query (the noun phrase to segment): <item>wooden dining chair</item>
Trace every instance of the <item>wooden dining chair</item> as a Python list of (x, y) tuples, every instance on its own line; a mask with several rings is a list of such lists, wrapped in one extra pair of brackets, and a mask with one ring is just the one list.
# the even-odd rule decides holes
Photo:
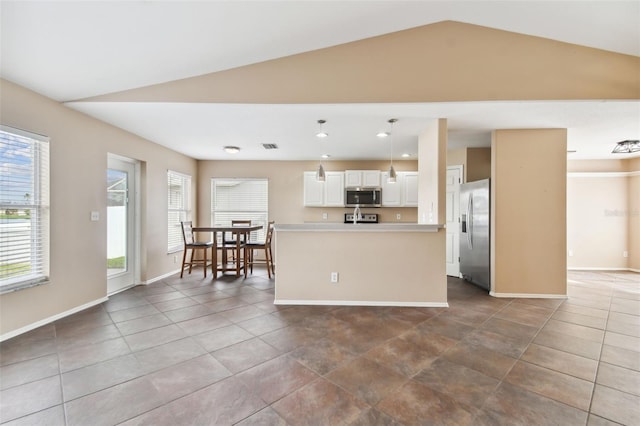
[[(185, 221), (181, 223), (184, 245), (184, 247), (180, 277), (182, 278), (185, 267), (189, 266), (189, 274), (191, 274), (193, 265), (203, 265), (204, 275), (206, 278), (208, 262), (208, 249), (213, 247), (213, 241), (203, 242), (195, 241), (192, 223), (191, 221)], [(194, 259), (194, 253), (198, 250), (203, 250), (203, 259)], [(187, 261), (187, 251), (191, 249), (191, 253), (189, 261)]]
[[(265, 263), (267, 267), (268, 277), (271, 278), (272, 272), (275, 276), (275, 269), (273, 259), (272, 248), (271, 246), (275, 221), (269, 221), (267, 227), (266, 238), (264, 242), (248, 242), (246, 245), (246, 254), (248, 265), (250, 268), (251, 273), (253, 273), (253, 267), (254, 263)], [(265, 260), (256, 261), (254, 257), (254, 250), (263, 250), (264, 254)]]
[[(224, 232), (223, 237), (223, 250), (231, 250), (232, 254), (232, 259), (235, 263), (235, 258), (236, 238), (238, 235), (237, 233), (234, 237), (233, 233), (229, 238)], [(251, 226), (251, 220), (232, 220), (231, 223), (232, 227), (242, 225)], [(241, 248), (246, 242), (244, 238), (244, 234), (240, 234), (241, 242)]]

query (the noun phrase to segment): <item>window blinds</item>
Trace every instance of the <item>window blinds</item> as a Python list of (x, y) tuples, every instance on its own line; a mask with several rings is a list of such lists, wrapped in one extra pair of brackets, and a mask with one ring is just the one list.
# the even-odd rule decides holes
[(263, 227), (260, 231), (251, 233), (251, 241), (265, 241), (268, 218), (268, 179), (225, 179), (213, 178), (212, 183), (212, 212), (211, 223), (215, 226), (230, 226), (233, 220), (251, 220), (252, 225), (262, 225)]
[(191, 220), (190, 202), (191, 184), (191, 176), (170, 170), (167, 172), (168, 182), (168, 253), (182, 250), (184, 244), (180, 222), (183, 221)]
[(49, 138), (5, 126), (0, 126), (0, 292), (6, 292), (48, 281), (49, 265)]

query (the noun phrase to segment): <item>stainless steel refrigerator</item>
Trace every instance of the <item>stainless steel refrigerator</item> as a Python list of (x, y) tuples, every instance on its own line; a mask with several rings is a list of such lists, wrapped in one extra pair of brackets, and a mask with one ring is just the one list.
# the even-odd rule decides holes
[(460, 191), (461, 232), (460, 237), (460, 272), (463, 279), (473, 283), (486, 290), (490, 290), (490, 179), (461, 184)]

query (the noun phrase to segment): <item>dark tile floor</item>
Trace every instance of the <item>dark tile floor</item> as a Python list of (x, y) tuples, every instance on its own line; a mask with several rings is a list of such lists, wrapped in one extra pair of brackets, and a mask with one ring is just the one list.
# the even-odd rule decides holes
[(324, 425), (472, 424), (477, 425), (571, 425), (640, 424), (640, 274), (605, 272), (569, 272), (569, 299), (497, 299), (458, 279), (449, 279), (449, 308), (323, 307), (273, 306), (273, 284), (262, 270), (245, 280), (226, 277), (215, 282), (196, 273), (182, 279), (173, 277), (115, 295), (107, 302), (0, 344), (0, 422), (12, 425)]

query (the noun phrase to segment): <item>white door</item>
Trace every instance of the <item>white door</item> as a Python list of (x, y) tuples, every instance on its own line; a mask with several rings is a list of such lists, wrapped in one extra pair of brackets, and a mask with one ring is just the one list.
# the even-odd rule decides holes
[(462, 179), (462, 166), (451, 166), (447, 168), (446, 187), (446, 275), (459, 277), (460, 273), (459, 250), (459, 243), (460, 229), (459, 218), (460, 186)]
[(110, 155), (108, 159), (107, 182), (107, 294), (113, 294), (134, 285), (136, 277), (136, 184), (136, 164)]

